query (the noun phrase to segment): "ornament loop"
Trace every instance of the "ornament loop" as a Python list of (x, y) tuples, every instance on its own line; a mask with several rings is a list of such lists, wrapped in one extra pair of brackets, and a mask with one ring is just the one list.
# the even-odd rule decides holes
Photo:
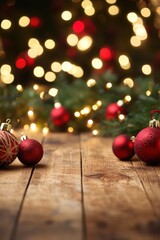
[(11, 126), (10, 122), (12, 121), (9, 119), (7, 119), (5, 123), (1, 123), (0, 130), (9, 131), (10, 131), (12, 126)]

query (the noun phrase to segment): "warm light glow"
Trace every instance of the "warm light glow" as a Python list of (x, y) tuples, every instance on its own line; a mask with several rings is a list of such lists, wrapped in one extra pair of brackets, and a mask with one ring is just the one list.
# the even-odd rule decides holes
[(92, 107), (92, 108), (95, 112), (98, 108), (97, 104), (94, 104)]
[(127, 87), (132, 88), (134, 85), (134, 81), (130, 78), (125, 78), (123, 81), (124, 85), (129, 86)]
[(94, 58), (91, 63), (93, 68), (97, 69), (101, 69), (103, 65), (102, 61), (100, 61), (102, 60), (98, 58)]
[(66, 72), (69, 72), (71, 70), (72, 66), (72, 64), (70, 62), (66, 61), (64, 61), (61, 66), (62, 66), (62, 70)]
[(1, 78), (2, 82), (6, 84), (10, 84), (13, 83), (14, 79), (14, 75), (13, 74), (10, 74), (6, 75), (2, 75)]
[(125, 103), (126, 102), (130, 102), (132, 98), (131, 97), (130, 95), (126, 95), (124, 98)]
[(1, 28), (5, 30), (7, 30), (11, 27), (11, 23), (12, 24), (10, 20), (6, 19), (5, 19), (3, 20), (2, 20), (1, 24)]
[(126, 70), (130, 68), (131, 65), (130, 64), (129, 58), (125, 55), (121, 55), (118, 59), (119, 62), (121, 67), (122, 68)]
[(54, 40), (50, 39), (47, 39), (44, 44), (47, 49), (53, 49), (55, 47), (55, 43)]
[(125, 115), (121, 114), (120, 115), (119, 113), (118, 118), (120, 122), (124, 121), (125, 117)]
[(71, 46), (73, 47), (77, 45), (78, 41), (78, 39), (77, 35), (73, 34), (69, 34), (71, 35), (68, 35), (67, 39), (67, 43)]
[(61, 71), (62, 69), (62, 67), (60, 63), (58, 62), (53, 62), (51, 65), (51, 69), (53, 72), (57, 72), (57, 73)]
[(92, 131), (92, 134), (96, 136), (97, 134), (98, 136), (98, 129), (97, 131), (96, 129)]
[(28, 46), (31, 48), (35, 48), (41, 44), (39, 42), (38, 39), (34, 38), (30, 38), (28, 42)]
[(72, 17), (72, 13), (71, 12), (66, 10), (67, 11), (63, 11), (61, 15), (61, 18), (65, 21), (69, 21)]
[(132, 36), (130, 40), (131, 45), (134, 47), (139, 47), (141, 45), (141, 41), (139, 37), (135, 36)]
[(88, 16), (93, 16), (95, 14), (95, 10), (93, 6), (89, 6), (84, 9), (84, 13)]
[(136, 22), (138, 18), (137, 14), (135, 12), (131, 12), (127, 14), (127, 18), (129, 22), (130, 21), (132, 23)]
[(81, 4), (81, 5), (84, 9), (88, 7), (92, 7), (93, 6), (91, 1), (89, 0), (83, 0)]
[(28, 114), (29, 119), (32, 120), (34, 119), (34, 114), (33, 110), (29, 110), (27, 114)]
[(112, 87), (112, 83), (108, 82), (107, 84), (106, 82), (106, 88), (109, 89)]
[(142, 66), (142, 70), (143, 74), (148, 75), (150, 75), (152, 71), (152, 69), (150, 65), (148, 64), (146, 64)]
[(113, 16), (118, 14), (119, 12), (119, 10), (118, 6), (114, 5), (113, 5), (108, 8), (108, 12), (110, 15), (114, 15)]
[(67, 129), (69, 133), (75, 132), (74, 131), (73, 127), (68, 127), (68, 129)]
[(149, 90), (147, 90), (146, 93), (147, 96), (151, 96), (151, 91)]
[(47, 135), (49, 131), (49, 128), (48, 127), (44, 127), (42, 131), (44, 135)]
[(39, 78), (43, 77), (44, 75), (44, 69), (40, 66), (36, 66), (33, 71), (34, 75)]
[(87, 86), (89, 87), (93, 87), (96, 83), (96, 80), (94, 79), (89, 79), (87, 82)]
[(22, 16), (19, 20), (18, 24), (19, 24), (20, 27), (27, 27), (29, 25), (30, 21), (29, 17), (25, 16)]
[(37, 131), (38, 130), (37, 127), (36, 123), (31, 123), (30, 125), (30, 129), (33, 131)]
[(80, 118), (80, 112), (76, 111), (74, 114), (74, 116), (78, 118), (79, 116)]
[(151, 13), (150, 9), (146, 7), (145, 7), (141, 9), (141, 14), (142, 16), (148, 18), (146, 17), (150, 17)]
[(27, 124), (25, 124), (24, 127), (23, 127), (25, 131), (29, 130), (29, 125)]
[(16, 86), (17, 91), (22, 92), (23, 90), (22, 84), (21, 86), (20, 84)]
[(123, 106), (124, 103), (123, 100), (118, 100), (117, 103), (118, 106)]
[(55, 73), (54, 73), (50, 71), (46, 72), (46, 73), (44, 77), (47, 82), (51, 82), (55, 81), (56, 77)]
[(50, 96), (55, 97), (58, 93), (58, 89), (55, 88), (51, 88), (48, 92)]
[(87, 127), (90, 128), (91, 128), (93, 124), (93, 120), (91, 119), (90, 118), (87, 122)]
[(35, 85), (34, 83), (33, 88), (36, 92), (39, 88), (40, 87), (36, 84)]
[(82, 115), (86, 115), (90, 113), (91, 109), (88, 105), (87, 107), (83, 108), (80, 112)]
[(96, 103), (99, 108), (102, 104), (101, 100), (98, 100)]
[(72, 65), (71, 71), (68, 72), (71, 74), (76, 78), (81, 78), (83, 76), (84, 72), (82, 68), (78, 66)]
[(107, 0), (105, 1), (109, 4), (115, 4), (117, 0)]
[(7, 64), (3, 64), (0, 69), (0, 73), (3, 75), (7, 75), (11, 73), (11, 66)]
[(79, 41), (77, 45), (77, 47), (80, 51), (84, 51), (90, 48), (93, 42), (92, 38), (89, 36), (85, 36), (83, 37), (79, 40)]

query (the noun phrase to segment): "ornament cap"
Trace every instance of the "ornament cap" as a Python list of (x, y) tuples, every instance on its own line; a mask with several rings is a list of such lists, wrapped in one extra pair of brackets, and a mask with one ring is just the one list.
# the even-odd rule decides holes
[(24, 134), (22, 133), (21, 137), (21, 141), (23, 141), (29, 138)]
[(5, 123), (1, 123), (0, 130), (9, 131), (11, 130), (12, 125), (10, 124), (11, 120), (9, 119), (7, 119)]
[(152, 110), (151, 112), (150, 110), (150, 115), (152, 119), (152, 120), (149, 121), (149, 127), (153, 127), (160, 128), (160, 122), (158, 119), (157, 121), (154, 115), (153, 117), (153, 113), (160, 113), (160, 110)]

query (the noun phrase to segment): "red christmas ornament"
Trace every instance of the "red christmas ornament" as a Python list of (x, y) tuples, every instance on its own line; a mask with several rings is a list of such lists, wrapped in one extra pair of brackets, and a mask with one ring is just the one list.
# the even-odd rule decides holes
[(128, 160), (132, 158), (135, 154), (134, 149), (134, 144), (131, 139), (127, 134), (122, 134), (118, 136), (113, 140), (112, 146), (112, 150), (116, 157), (120, 159), (121, 160)]
[(122, 106), (120, 106), (116, 103), (112, 103), (110, 104), (106, 107), (105, 114), (107, 120), (110, 120), (117, 119), (119, 114), (125, 114), (125, 108)]
[(51, 118), (54, 124), (55, 125), (59, 127), (64, 125), (67, 124), (70, 119), (70, 116), (68, 111), (67, 110), (67, 109), (62, 106), (57, 106), (59, 107), (54, 107), (51, 111)]
[(25, 136), (22, 136), (21, 139), (21, 141), (19, 145), (19, 149), (18, 158), (22, 164), (29, 166), (33, 166), (40, 162), (43, 156), (43, 148), (41, 144), (36, 140), (34, 139), (30, 139)]
[(18, 141), (17, 140), (15, 136), (9, 132), (10, 126), (10, 120), (7, 120), (6, 123), (2, 123), (1, 125), (0, 136), (0, 166), (6, 166), (10, 164), (16, 159), (19, 149)]
[(160, 162), (160, 122), (153, 117), (152, 116), (153, 112), (160, 112), (160, 110), (152, 110), (151, 113), (152, 120), (149, 123), (149, 127), (142, 129), (137, 135), (134, 142), (134, 146), (136, 155), (140, 158), (139, 159), (146, 163), (151, 164), (159, 164)]

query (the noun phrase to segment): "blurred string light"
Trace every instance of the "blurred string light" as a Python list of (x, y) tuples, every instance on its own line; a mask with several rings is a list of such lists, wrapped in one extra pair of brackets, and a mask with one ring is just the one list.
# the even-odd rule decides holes
[(129, 78), (125, 78), (123, 81), (123, 83), (124, 85), (130, 87), (128, 88), (132, 88), (134, 86), (134, 82), (131, 78), (127, 77)]
[(131, 37), (130, 42), (133, 47), (137, 47), (141, 46), (142, 41), (146, 40), (148, 36), (147, 32), (143, 23), (143, 22), (142, 18), (138, 16), (135, 12), (130, 12), (127, 14), (127, 18), (130, 23), (132, 23), (133, 33), (134, 31), (135, 35)]
[(0, 69), (1, 79), (2, 82), (6, 84), (10, 84), (13, 83), (14, 79), (14, 75), (11, 73), (11, 69), (12, 70), (10, 65), (8, 64), (3, 64)]
[(117, 15), (118, 13), (119, 15), (119, 7), (115, 5), (113, 5), (108, 8), (108, 13), (113, 16)]
[(27, 27), (28, 26), (30, 22), (30, 18), (27, 16), (23, 16), (19, 19), (18, 23), (20, 27)]
[(70, 11), (66, 10), (62, 12), (61, 17), (64, 21), (68, 21), (71, 20), (72, 16), (72, 13)]
[(144, 64), (141, 69), (143, 74), (148, 75), (150, 75), (152, 71), (152, 69), (150, 65), (148, 64)]
[(130, 61), (128, 56), (124, 55), (120, 55), (118, 59), (120, 65), (122, 69), (126, 70), (130, 69), (131, 65)]
[(3, 30), (7, 30), (10, 29), (12, 24), (10, 20), (8, 19), (3, 19), (1, 22), (1, 27)]
[(95, 9), (92, 2), (89, 0), (83, 0), (81, 4), (82, 8), (83, 8), (84, 12), (87, 16), (93, 16), (95, 13)]

